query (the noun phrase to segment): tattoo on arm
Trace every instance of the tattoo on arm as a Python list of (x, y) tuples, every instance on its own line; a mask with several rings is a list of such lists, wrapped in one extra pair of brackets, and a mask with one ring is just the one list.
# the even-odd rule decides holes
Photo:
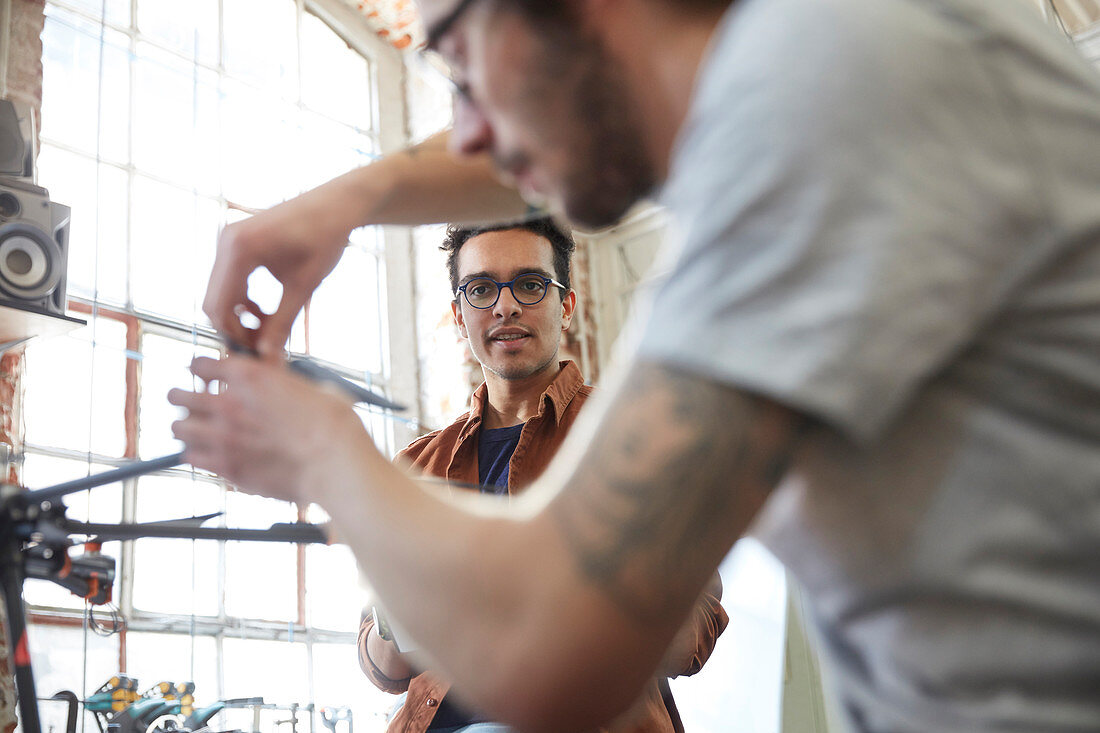
[(620, 391), (567, 489), (550, 507), (586, 578), (602, 589), (627, 613), (648, 624), (678, 612), (714, 570), (715, 559), (742, 533), (788, 467), (808, 421), (778, 405), (706, 379), (661, 366), (644, 364), (636, 366)]

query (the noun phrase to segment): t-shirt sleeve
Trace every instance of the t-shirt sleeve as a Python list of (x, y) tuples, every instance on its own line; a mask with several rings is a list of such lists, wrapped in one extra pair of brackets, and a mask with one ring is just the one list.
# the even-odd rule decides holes
[[(727, 16), (700, 79), (693, 110), (679, 141), (664, 199), (674, 215), (672, 267), (658, 287), (637, 351), (639, 359), (667, 363), (768, 397), (827, 422), (860, 441), (873, 440), (905, 406), (916, 390), (965, 348), (1011, 288), (1024, 255), (1019, 231), (1033, 205), (1011, 128), (988, 68), (942, 30), (942, 20), (920, 3), (861, 3), (794, 0), (749, 0)], [(1018, 207), (1016, 216), (1004, 216), (1005, 205)]]

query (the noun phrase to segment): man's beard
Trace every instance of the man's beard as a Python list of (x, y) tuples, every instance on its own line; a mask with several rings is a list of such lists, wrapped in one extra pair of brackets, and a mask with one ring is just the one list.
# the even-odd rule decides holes
[(552, 364), (557, 363), (557, 350), (552, 354), (543, 362), (539, 364), (521, 365), (507, 365), (500, 367), (495, 367), (490, 364), (488, 360), (482, 363), (482, 366), (500, 378), (507, 381), (513, 381), (528, 378), (545, 370)]
[(615, 224), (636, 203), (650, 193), (656, 185), (656, 174), (644, 146), (634, 103), (629, 97), (625, 84), (617, 79), (610, 62), (594, 60), (574, 96), (574, 113), (572, 123), (578, 144), (571, 153), (570, 166), (562, 183), (562, 204), (567, 216), (581, 226), (595, 229)]
[[(574, 30), (544, 38), (543, 65), (538, 76), (528, 86), (527, 109), (536, 111), (527, 123), (541, 132), (545, 142), (562, 150), (568, 162), (561, 180), (557, 182), (560, 205), (569, 219), (580, 226), (595, 229), (615, 224), (633, 205), (653, 191), (657, 183), (657, 174), (647, 154), (639, 121), (638, 107), (628, 91), (627, 82), (616, 61), (610, 58), (595, 39), (582, 36)], [(558, 102), (547, 108), (547, 99)]]

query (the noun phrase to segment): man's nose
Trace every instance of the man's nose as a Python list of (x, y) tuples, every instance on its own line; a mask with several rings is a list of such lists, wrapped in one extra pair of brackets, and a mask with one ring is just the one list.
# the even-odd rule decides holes
[(452, 153), (459, 156), (471, 156), (491, 151), (492, 142), (492, 129), (487, 119), (470, 99), (461, 95), (456, 95), (454, 102), (454, 121), (449, 140), (449, 147)]
[(522, 311), (522, 305), (516, 300), (511, 287), (502, 287), (496, 303), (493, 307), (493, 311), (494, 315), (501, 318), (505, 318), (519, 315)]

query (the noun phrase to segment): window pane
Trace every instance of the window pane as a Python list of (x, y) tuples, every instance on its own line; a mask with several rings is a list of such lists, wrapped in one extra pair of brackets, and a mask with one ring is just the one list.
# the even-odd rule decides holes
[(317, 692), (315, 702), (318, 707), (334, 706), (351, 707), (355, 730), (384, 731), (387, 713), (398, 701), (398, 697), (381, 691), (368, 682), (359, 668), (355, 643), (349, 642), (345, 644), (314, 644), (312, 649), (314, 676), (314, 686)]
[(301, 25), (302, 56), (301, 60), (302, 90), (302, 102), (315, 111), (363, 130), (372, 129), (370, 68), (369, 61), (352, 49), (324, 22), (312, 14), (303, 13)]
[(452, 119), (453, 104), (450, 90), (442, 83), (433, 83), (426, 75), (407, 67), (406, 97), (409, 108), (409, 137), (412, 142), (419, 142), (450, 126)]
[(125, 172), (113, 166), (95, 163), (93, 159), (44, 145), (38, 159), (39, 182), (50, 191), (50, 200), (70, 206), (72, 210), (67, 261), (67, 289), (68, 293), (119, 305), (126, 305), (126, 248), (127, 178)]
[(446, 253), (440, 251), (439, 246), (445, 237), (444, 227), (417, 227), (413, 231), (417, 282), (416, 307), (417, 331), (424, 427), (441, 427), (447, 425), (466, 410), (473, 386), (482, 381), (481, 368), (476, 369), (475, 382), (471, 385), (469, 364), (476, 365), (465, 339), (461, 337), (455, 324), (451, 308), (453, 296), (446, 264)]
[(310, 353), (320, 358), (357, 369), (378, 373), (382, 370), (377, 261), (375, 257), (349, 246), (335, 269), (322, 283), (313, 296), (310, 307)]
[(194, 65), (144, 43), (140, 43), (136, 60), (133, 129), (134, 164), (140, 169), (181, 184), (189, 184), (195, 178), (194, 139), (195, 100), (194, 90), (196, 83)]
[(382, 228), (375, 226), (366, 226), (353, 230), (349, 238), (351, 244), (368, 253), (381, 257), (384, 251), (384, 242), (382, 236)]
[(176, 683), (191, 681), (197, 685), (194, 695), (196, 708), (211, 704), (218, 699), (215, 640), (211, 637), (133, 632), (127, 633), (127, 674), (139, 680), (139, 690), (144, 690), (161, 681)]
[(299, 153), (298, 111), (295, 106), (226, 78), (223, 83), (224, 99), (222, 114), (224, 133), (221, 144), (223, 167), (223, 195), (238, 204), (255, 208), (265, 208), (298, 194), (301, 189), (299, 167), (295, 162)]
[(368, 409), (364, 406), (356, 406), (355, 411), (380, 452), (391, 458), (395, 455), (398, 449), (405, 446), (394, 446), (394, 423), (405, 420), (400, 416), (374, 408)]
[[(94, 463), (90, 465), (87, 461), (53, 457), (35, 453), (28, 453), (24, 460), (22, 475), (24, 485), (31, 489), (47, 488), (61, 483), (112, 470), (116, 467)], [(67, 508), (66, 516), (70, 519), (98, 523), (117, 523), (122, 521), (122, 485), (120, 481), (64, 497), (63, 501)]]
[[(70, 690), (82, 699), (119, 672), (119, 636), (101, 637), (94, 633), (78, 628), (34, 624), (28, 627), (28, 636), (37, 692), (41, 697), (48, 697), (62, 690)], [(41, 703), (40, 708), (43, 717), (42, 730), (64, 731), (67, 706), (59, 703)], [(88, 731), (97, 730), (92, 714), (88, 713), (84, 723)], [(86, 673), (88, 689), (82, 691), (82, 683)], [(87, 642), (87, 657), (83, 652)], [(81, 724), (78, 720), (78, 731)]]
[[(226, 699), (260, 696), (269, 704), (286, 705), (293, 703), (308, 703), (308, 676), (305, 644), (280, 641), (268, 641), (234, 638), (229, 631), (223, 642), (225, 688), (223, 694)], [(264, 715), (273, 714), (285, 720), (288, 714), (269, 711)], [(270, 730), (276, 726), (261, 725), (259, 730)], [(250, 718), (247, 729), (251, 730)]]
[(349, 170), (370, 163), (376, 154), (374, 141), (369, 135), (363, 134), (348, 126), (307, 111), (301, 114), (302, 126), (298, 146), (299, 190), (307, 190), (323, 183)]
[(224, 64), (228, 73), (256, 86), (267, 88), (289, 100), (297, 99), (297, 81), (296, 4), (288, 0), (223, 0)]
[[(198, 0), (185, 6), (164, 0), (65, 0), (66, 11), (50, 4), (44, 38), (45, 88), (39, 178), (56, 201), (73, 207), (68, 282), (72, 293), (187, 323), (208, 323), (199, 310), (213, 258), (218, 228), (227, 217), (223, 197), (243, 206), (265, 208), (376, 157), (372, 67), (324, 23), (290, 0)], [(240, 639), (229, 629), (223, 645), (210, 637), (130, 632), (127, 662), (143, 688), (163, 679), (179, 682), (196, 676), (198, 704), (222, 697), (264, 695), (271, 704), (307, 703), (311, 689), (325, 689), (324, 705), (356, 704), (357, 725), (380, 730), (382, 717), (371, 718), (394, 701), (367, 684), (357, 669), (353, 644), (318, 644), (316, 677), (310, 678), (304, 644)], [(298, 621), (298, 547), (286, 544), (144, 539), (135, 542), (133, 602), (140, 613), (195, 615), (285, 623)], [(31, 344), (27, 355), (26, 434), (29, 443), (121, 456), (125, 449), (126, 326), (100, 317), (93, 328)], [(314, 355), (354, 369), (381, 375), (387, 362), (378, 229), (355, 232), (354, 245), (312, 302), (311, 345)], [(170, 475), (137, 478), (136, 521), (148, 522), (227, 510), (206, 525), (262, 528), (297, 517), (293, 505), (225, 491), (206, 476)], [(168, 388), (195, 386), (186, 366), (196, 354), (216, 355), (216, 349), (198, 348), (157, 328), (143, 335), (140, 358), (138, 453), (145, 459), (179, 450), (169, 426), (180, 414), (165, 401)], [(353, 633), (366, 598), (353, 557), (345, 547), (312, 547), (306, 553), (307, 619), (320, 627)], [(69, 518), (117, 523), (122, 515), (122, 486), (112, 485), (66, 499)], [(36, 489), (89, 473), (87, 462), (36, 455), (31, 449), (23, 466), (24, 481)], [(79, 609), (83, 602), (50, 582), (27, 583), (28, 602)], [(64, 629), (37, 646), (68, 650), (64, 669), (80, 671), (82, 639), (80, 630)], [(103, 670), (88, 673), (91, 690), (118, 671), (118, 637), (106, 641), (112, 651)], [(87, 20), (105, 8), (109, 21), (128, 28), (131, 4), (136, 10), (133, 38)], [(383, 444), (392, 443), (388, 418), (361, 412)], [(305, 320), (300, 316), (292, 332), (291, 348), (305, 352)], [(215, 690), (219, 660), (226, 679), (241, 689)], [(288, 711), (266, 711), (264, 724), (273, 729)], [(241, 709), (236, 727), (252, 729), (251, 711)], [(121, 543), (111, 542), (103, 553), (119, 559)], [(355, 329), (338, 330), (353, 314)]]
[[(137, 493), (136, 522), (156, 522), (181, 518), (225, 512), (225, 492), (221, 485), (213, 481), (184, 475), (148, 475), (138, 478)], [(206, 522), (203, 526), (212, 527), (224, 525), (223, 517), (216, 517)]]
[(87, 450), (104, 455), (122, 457), (125, 448), (124, 427), (125, 383), (125, 325), (105, 318), (89, 319), (89, 325), (66, 336), (31, 340), (26, 351), (26, 389), (23, 415), (26, 425), (26, 440), (31, 443), (75, 450)]
[[(144, 611), (174, 614), (212, 616), (218, 615), (219, 569), (221, 565), (219, 542), (206, 540), (196, 541), (181, 539), (150, 539), (137, 540), (135, 547), (134, 607)], [(136, 519), (139, 523), (179, 519), (219, 512), (224, 510), (224, 492), (218, 484), (183, 476), (144, 476), (138, 480)], [(223, 524), (222, 518), (213, 518), (202, 526), (215, 527)]]
[(731, 618), (727, 628), (704, 668), (696, 675), (671, 680), (671, 688), (683, 717), (684, 729), (694, 731), (727, 730), (730, 720), (737, 720), (744, 730), (768, 732), (781, 730), (780, 717), (783, 690), (786, 606), (787, 598), (785, 573), (782, 565), (756, 540), (748, 537), (738, 542), (719, 567), (725, 590), (721, 603)]
[(219, 116), (220, 112), (221, 96), (217, 74), (200, 68), (196, 76), (194, 129), (195, 141), (194, 153), (195, 161), (193, 183), (197, 192), (213, 197), (221, 194), (222, 163), (220, 154), (221, 150), (221, 125)]
[(67, 4), (99, 19), (103, 16), (103, 10), (105, 5), (107, 22), (125, 26), (130, 24), (130, 0), (65, 0)]
[[(100, 115), (100, 157), (125, 163), (128, 137), (129, 41), (125, 36), (98, 26), (51, 5), (47, 7), (48, 16), (43, 33), (43, 75), (42, 136), (79, 149), (91, 155), (96, 154), (96, 118)], [(101, 33), (105, 50), (101, 56)]]
[[(241, 542), (227, 542), (226, 547), (226, 577), (225, 590), (226, 612), (231, 617), (291, 622), (297, 620), (297, 557), (296, 546), (279, 543)], [(226, 525), (241, 528), (267, 528), (275, 523), (296, 521), (296, 512), (292, 504), (235, 492), (227, 493)]]
[[(218, 542), (151, 538), (138, 540), (135, 546), (135, 561), (133, 597), (134, 608), (145, 612), (213, 617), (218, 615), (218, 569), (221, 565)], [(180, 514), (180, 518), (187, 516), (185, 512)]]
[(182, 444), (173, 437), (170, 424), (185, 415), (184, 411), (167, 402), (167, 392), (176, 387), (191, 390), (198, 388), (202, 384), (190, 372), (191, 361), (197, 356), (218, 357), (216, 350), (172, 338), (146, 333), (142, 340), (142, 354), (139, 444), (139, 453), (142, 457), (147, 458), (174, 453), (182, 449)]
[(169, 317), (185, 323), (197, 321), (221, 218), (221, 208), (217, 202), (142, 176), (136, 176), (134, 180), (131, 257), (132, 267), (131, 290), (135, 308)]
[(217, 64), (218, 22), (218, 0), (192, 0), (182, 4), (174, 0), (139, 0), (137, 8), (138, 28), (147, 38), (189, 57), (210, 65)]
[(309, 614), (307, 621), (311, 627), (351, 632), (357, 631), (362, 610), (371, 600), (360, 582), (358, 568), (351, 550), (343, 545), (324, 546), (314, 545), (306, 548), (307, 607)]

